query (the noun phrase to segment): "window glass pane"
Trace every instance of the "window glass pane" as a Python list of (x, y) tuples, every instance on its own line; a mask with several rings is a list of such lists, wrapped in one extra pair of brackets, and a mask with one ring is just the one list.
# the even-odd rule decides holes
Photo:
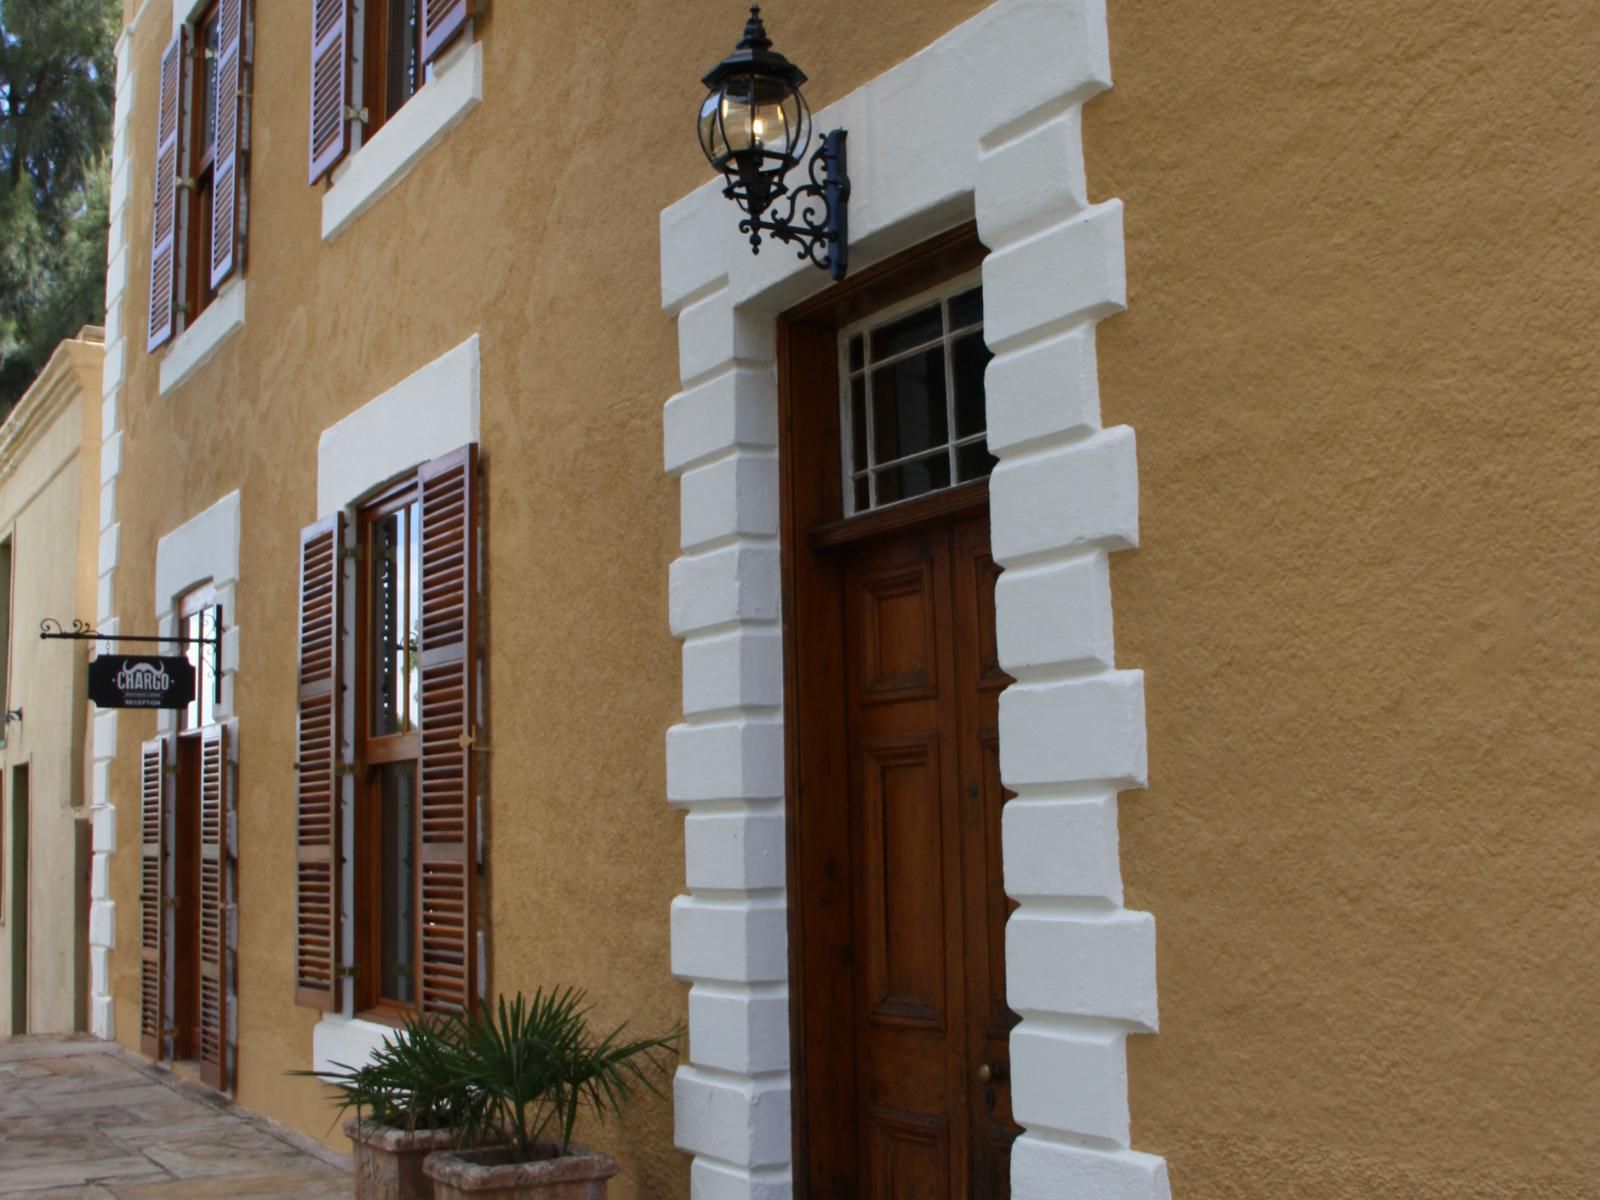
[(942, 450), (936, 454), (876, 472), (877, 501), (880, 506), (891, 502), (912, 498), (950, 485), (950, 469), (948, 451)]
[(848, 365), (850, 371), (859, 371), (863, 365), (863, 337), (858, 334), (850, 338), (848, 352)]
[[(201, 651), (200, 646), (191, 640), (184, 645), (183, 652), (195, 674), (196, 682), (195, 696), (184, 709), (180, 727), (184, 729), (194, 729), (200, 727), (200, 698), (203, 693)], [(198, 636), (199, 622), (198, 614), (180, 620), (179, 635), (191, 639)]]
[(949, 439), (944, 380), (945, 364), (943, 347), (938, 345), (872, 373), (874, 439), (873, 456), (875, 463), (883, 463), (946, 443)]
[(852, 481), (854, 501), (853, 512), (864, 512), (871, 508), (868, 479), (863, 476)]
[(987, 449), (986, 443), (981, 440), (959, 447), (957, 451), (958, 469), (960, 482), (965, 482), (986, 477), (992, 472), (997, 460)]
[(390, 116), (399, 109), (420, 87), (418, 44), (418, 16), (419, 0), (388, 0), (387, 8), (388, 30), (388, 104)]
[(195, 672), (195, 695), (180, 714), (180, 730), (198, 729), (215, 721), (215, 695), (217, 668), (215, 646), (195, 639), (215, 639), (217, 631), (217, 611), (215, 605), (209, 605), (199, 611), (181, 619), (179, 625), (179, 636), (191, 639), (183, 647), (183, 655)]
[(421, 514), (420, 501), (416, 501), (406, 511), (408, 528), (407, 581), (407, 620), (403, 662), (407, 702), (407, 729), (417, 729), (420, 725), (420, 668), (419, 664), (420, 620)]
[(992, 356), (980, 332), (966, 335), (954, 340), (951, 347), (955, 392), (956, 437), (960, 438), (983, 432), (986, 427), (984, 376), (985, 367)]
[(866, 428), (866, 382), (864, 377), (858, 377), (851, 380), (851, 443), (852, 451), (851, 462), (853, 471), (861, 471), (866, 465), (866, 459), (868, 442)]
[(379, 736), (403, 732), (404, 647), (403, 642), (405, 589), (404, 562), (407, 546), (403, 531), (404, 515), (401, 511), (372, 522), (371, 530), (370, 643), (369, 647), (371, 711), (370, 733)]
[(220, 46), (219, 22), (214, 18), (206, 27), (203, 35), (205, 48), (203, 78), (197, 103), (201, 105), (203, 116), (202, 121), (203, 141), (200, 153), (203, 158), (215, 146), (217, 122), (217, 92)]
[(950, 302), (950, 329), (954, 331), (982, 323), (983, 315), (982, 290), (980, 286), (953, 297)]
[(897, 319), (871, 332), (871, 356), (875, 362), (900, 352), (938, 340), (942, 334), (942, 311), (940, 305), (936, 304)]
[(380, 768), (378, 783), (380, 838), (379, 884), (381, 896), (379, 992), (384, 999), (408, 1004), (415, 1003), (415, 965), (412, 960), (416, 941), (415, 880), (416, 772), (415, 762), (387, 763)]

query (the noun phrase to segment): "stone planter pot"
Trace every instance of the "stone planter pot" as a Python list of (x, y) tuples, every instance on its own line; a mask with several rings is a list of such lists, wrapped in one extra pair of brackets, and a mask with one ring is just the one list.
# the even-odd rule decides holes
[(430, 1130), (406, 1131), (351, 1117), (343, 1128), (353, 1144), (353, 1171), (355, 1200), (435, 1200), (433, 1181), (424, 1173), (424, 1163), (429, 1154), (450, 1148), (450, 1131)]
[(510, 1152), (504, 1149), (484, 1149), (429, 1154), (423, 1168), (433, 1184), (435, 1200), (607, 1200), (609, 1178), (618, 1173), (619, 1165), (609, 1156), (572, 1144), (567, 1155), (556, 1156), (554, 1145), (540, 1145), (540, 1150), (550, 1155), (531, 1162), (510, 1162)]

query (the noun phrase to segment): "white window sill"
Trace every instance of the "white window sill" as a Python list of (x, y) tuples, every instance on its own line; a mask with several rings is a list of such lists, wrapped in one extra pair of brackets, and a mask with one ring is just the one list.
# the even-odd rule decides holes
[(430, 79), (374, 136), (335, 170), (332, 185), (322, 199), (322, 239), (331, 244), (357, 217), (410, 172), (420, 159), (483, 99), (483, 54), (481, 44), (463, 39), (433, 67)]
[(313, 1071), (328, 1072), (365, 1065), (387, 1039), (393, 1038), (397, 1032), (395, 1027), (365, 1020), (326, 1014), (313, 1028)]
[(227, 339), (244, 325), (246, 290), (244, 276), (235, 274), (196, 320), (174, 339), (160, 363), (159, 376), (159, 393), (165, 395), (191, 378), (217, 351)]

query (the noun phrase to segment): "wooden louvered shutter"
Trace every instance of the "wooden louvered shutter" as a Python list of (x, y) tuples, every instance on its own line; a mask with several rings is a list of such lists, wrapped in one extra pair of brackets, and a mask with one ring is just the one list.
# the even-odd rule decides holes
[(341, 160), (347, 152), (349, 140), (347, 112), (351, 102), (350, 42), (351, 0), (312, 0), (312, 45), (311, 52), (309, 181), (314, 185)]
[(421, 1006), (425, 1012), (459, 1011), (471, 1005), (475, 994), (476, 873), (476, 773), (472, 743), (477, 730), (477, 445), (471, 444), (421, 468), (420, 658)]
[(152, 234), (149, 323), (147, 349), (152, 352), (172, 338), (181, 297), (176, 294), (179, 285), (177, 243), (177, 188), (180, 170), (180, 122), (185, 30), (179, 27), (161, 58)]
[(140, 884), (140, 1050), (147, 1056), (160, 1059), (163, 1055), (164, 1035), (164, 999), (165, 899), (166, 892), (164, 843), (166, 780), (169, 759), (167, 738), (159, 738), (143, 743), (141, 759), (140, 812), (141, 871)]
[(421, 51), (424, 64), (433, 62), (461, 31), (473, 13), (473, 0), (421, 0), (420, 20), (421, 26)]
[(341, 642), (340, 631), (340, 549), (343, 543), (343, 514), (337, 514), (302, 531), (298, 687), (296, 851), (296, 1003), (330, 1011), (338, 1005), (340, 833), (339, 755)]
[(227, 1045), (227, 1014), (229, 949), (227, 932), (231, 885), (226, 830), (229, 817), (229, 769), (225, 726), (212, 725), (201, 732), (200, 771), (199, 990), (198, 1039), (202, 1081), (221, 1092), (230, 1087)]
[(218, 10), (219, 50), (216, 104), (216, 136), (209, 277), (213, 290), (235, 270), (242, 252), (244, 224), (242, 174), (248, 143), (248, 105), (245, 86), (246, 0), (220, 0)]

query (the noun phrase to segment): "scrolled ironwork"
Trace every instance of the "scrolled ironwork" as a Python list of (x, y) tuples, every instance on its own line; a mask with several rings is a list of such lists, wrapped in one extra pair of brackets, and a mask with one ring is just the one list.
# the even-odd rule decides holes
[(739, 222), (739, 232), (748, 236), (753, 254), (759, 254), (763, 232), (785, 245), (799, 244), (796, 257), (831, 273), (836, 280), (844, 276), (846, 264), (845, 218), (850, 186), (844, 165), (844, 130), (829, 133), (808, 163), (809, 182), (790, 189), (781, 185), (772, 198), (787, 201), (787, 208), (765, 220), (762, 215), (745, 216)]

